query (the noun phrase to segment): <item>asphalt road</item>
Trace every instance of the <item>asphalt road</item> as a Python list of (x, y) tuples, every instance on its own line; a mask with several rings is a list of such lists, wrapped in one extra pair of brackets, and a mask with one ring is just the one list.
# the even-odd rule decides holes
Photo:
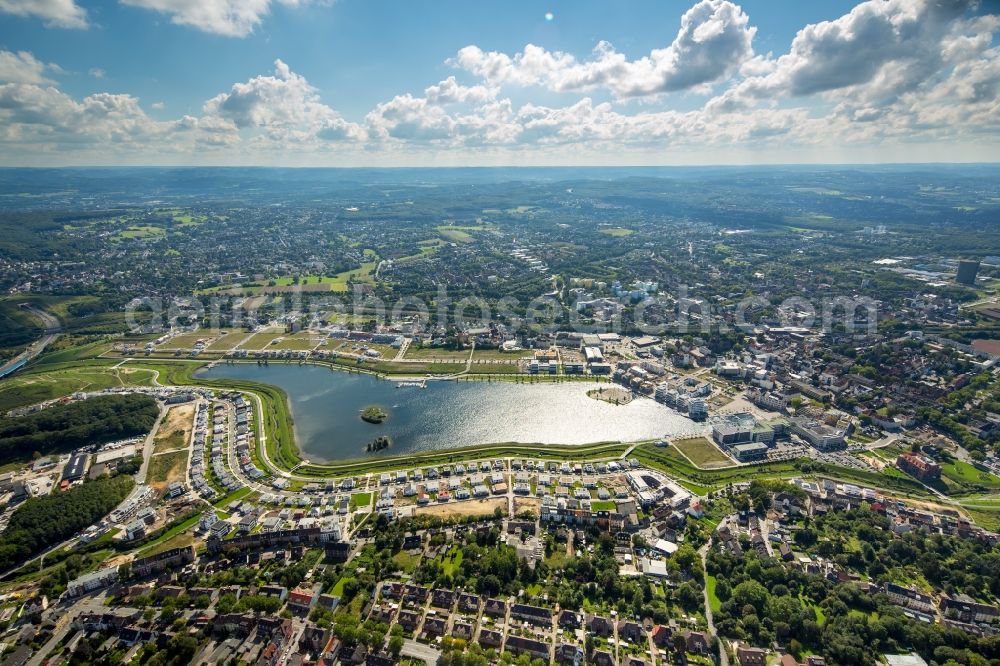
[(427, 664), (436, 664), (441, 655), (441, 652), (427, 645), (411, 639), (405, 639), (403, 647), (401, 651), (401, 655), (407, 657), (422, 660)]
[(33, 343), (23, 352), (0, 367), (0, 378), (10, 369), (14, 367), (19, 363), (29, 361), (37, 356), (50, 344), (57, 338), (61, 329), (61, 324), (53, 315), (33, 307), (26, 307), (25, 309), (42, 321), (45, 328), (45, 335), (39, 340)]

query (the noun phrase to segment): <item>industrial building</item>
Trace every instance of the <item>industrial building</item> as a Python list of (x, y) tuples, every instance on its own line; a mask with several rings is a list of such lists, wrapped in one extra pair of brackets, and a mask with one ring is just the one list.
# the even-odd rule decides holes
[(961, 284), (972, 286), (975, 282), (980, 265), (980, 261), (968, 259), (959, 260), (956, 277), (956, 281)]
[(847, 429), (834, 427), (812, 419), (799, 417), (791, 419), (791, 430), (814, 447), (822, 451), (826, 451), (843, 448), (846, 444)]
[(63, 471), (62, 480), (71, 482), (79, 480), (84, 476), (89, 455), (86, 453), (76, 453), (70, 459)]

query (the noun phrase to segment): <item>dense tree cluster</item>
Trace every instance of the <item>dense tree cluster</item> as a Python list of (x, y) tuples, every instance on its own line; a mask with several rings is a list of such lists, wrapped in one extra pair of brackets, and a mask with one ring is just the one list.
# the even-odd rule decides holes
[[(497, 658), (496, 651), (491, 648), (485, 649), (477, 643), (447, 636), (442, 638), (441, 645), (442, 654), (438, 661), (436, 666), (484, 666), (495, 663)], [(515, 662), (520, 666), (539, 666), (545, 662), (538, 658), (532, 659), (528, 654), (522, 654)]]
[[(907, 618), (885, 595), (864, 593), (854, 584), (833, 584), (821, 575), (812, 575), (786, 566), (771, 558), (758, 558), (750, 549), (740, 559), (715, 550), (709, 554), (706, 571), (717, 579), (715, 592), (722, 605), (714, 620), (719, 634), (765, 646), (777, 641), (797, 654), (807, 649), (824, 655), (832, 665), (876, 664), (879, 654), (915, 650), (933, 663), (979, 665), (1000, 659), (1000, 639), (980, 638), (940, 625), (927, 625)], [(917, 532), (895, 538), (889, 530), (885, 519), (866, 509), (831, 514), (797, 531), (796, 542), (848, 569), (881, 583), (922, 576), (937, 589), (991, 599), (1000, 589), (996, 574), (1000, 563), (996, 549), (979, 542)]]
[[(992, 448), (994, 452), (1000, 447), (1000, 432), (991, 431), (978, 438), (969, 431), (966, 426), (974, 420), (985, 418), (988, 414), (1000, 411), (1000, 381), (993, 378), (987, 373), (982, 373), (972, 378), (968, 384), (962, 388), (952, 391), (943, 399), (941, 409), (931, 408), (920, 408), (917, 414), (928, 423), (958, 439), (964, 448), (968, 449), (980, 458)], [(977, 397), (980, 392), (985, 392), (981, 399)]]
[(154, 643), (150, 643), (145, 646), (136, 657), (136, 662), (145, 666), (179, 666), (191, 664), (200, 644), (199, 638), (183, 633), (179, 633), (171, 637), (161, 649)]
[(89, 399), (51, 407), (37, 412), (18, 417), (0, 418), (0, 463), (29, 460), (34, 454), (62, 453), (85, 445), (94, 445), (145, 434), (152, 428), (158, 413), (156, 401), (150, 396), (139, 394), (97, 396)]
[[(815, 521), (799, 533), (797, 539), (817, 539), (829, 535), (841, 535), (841, 538), (824, 538), (816, 546), (817, 552), (846, 568), (860, 572), (880, 582), (890, 581), (901, 576), (909, 577), (909, 570), (916, 571), (935, 588), (950, 594), (964, 593), (984, 601), (991, 601), (1000, 596), (1000, 550), (984, 542), (916, 531), (898, 537), (891, 533), (887, 519), (867, 509), (860, 509), (849, 512), (835, 512)], [(851, 547), (848, 535), (855, 536), (861, 548)]]
[(5, 570), (44, 550), (72, 536), (82, 529), (94, 523), (108, 513), (124, 499), (134, 486), (133, 478), (126, 476), (107, 477), (77, 485), (62, 493), (29, 499), (14, 511), (7, 527), (0, 537), (0, 570)]
[(347, 645), (353, 646), (361, 644), (371, 648), (381, 646), (389, 631), (389, 626), (384, 623), (371, 620), (362, 621), (356, 617), (344, 614), (338, 614), (333, 629), (335, 634)]

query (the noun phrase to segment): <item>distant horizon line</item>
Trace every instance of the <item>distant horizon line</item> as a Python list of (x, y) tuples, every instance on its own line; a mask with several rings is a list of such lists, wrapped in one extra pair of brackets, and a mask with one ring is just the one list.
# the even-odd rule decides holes
[(913, 162), (806, 162), (764, 163), (674, 164), (646, 165), (638, 164), (614, 165), (583, 165), (563, 164), (541, 165), (443, 165), (369, 166), (271, 165), (254, 164), (240, 165), (209, 165), (187, 164), (161, 165), (155, 164), (117, 165), (93, 165), (23, 166), (0, 165), (0, 170), (60, 170), (83, 169), (275, 169), (298, 170), (408, 170), (513, 169), (699, 169), (757, 168), (864, 167), (1000, 167), (1000, 160), (989, 162), (945, 162), (941, 161)]

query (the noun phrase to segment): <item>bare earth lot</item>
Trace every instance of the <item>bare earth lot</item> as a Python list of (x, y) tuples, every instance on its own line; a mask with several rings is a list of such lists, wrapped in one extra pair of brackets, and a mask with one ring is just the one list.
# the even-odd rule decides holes
[(184, 480), (188, 457), (188, 450), (153, 455), (149, 463), (146, 483), (157, 492), (162, 493), (171, 482)]
[(414, 510), (416, 514), (434, 515), (445, 519), (453, 517), (484, 515), (492, 514), (498, 508), (506, 511), (507, 498), (491, 498), (480, 500), (472, 500), (420, 507)]
[(157, 453), (179, 449), (186, 448), (190, 440), (196, 408), (195, 403), (170, 407), (154, 439), (153, 453)]
[(534, 511), (537, 515), (541, 504), (540, 500), (536, 498), (515, 497), (513, 503), (514, 513), (515, 515), (523, 511), (527, 510)]

